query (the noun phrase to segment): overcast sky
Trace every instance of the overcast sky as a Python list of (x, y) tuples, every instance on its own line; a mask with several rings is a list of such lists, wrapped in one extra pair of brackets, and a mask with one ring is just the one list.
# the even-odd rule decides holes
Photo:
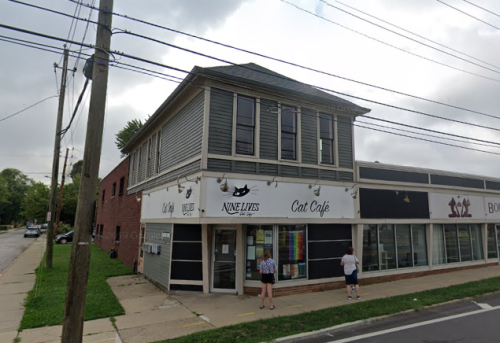
[[(471, 56), (466, 56), (431, 43), (426, 43), (486, 67), (481, 67), (427, 47), (372, 25), (329, 6), (318, 0), (287, 0), (332, 22), (327, 21), (302, 11), (280, 0), (149, 0), (145, 1), (115, 0), (115, 12), (132, 16), (155, 23), (363, 82), (499, 117), (500, 63), (500, 30), (469, 17), (434, 0), (401, 0), (341, 1), (362, 11)], [(286, 65), (115, 17), (113, 26), (239, 63), (253, 62), (295, 79), (351, 95), (448, 118), (500, 129), (500, 120), (396, 94)], [(361, 160), (500, 177), (500, 156), (450, 147), (355, 127), (356, 160)], [(48, 181), (44, 175), (50, 176), (58, 98), (52, 98), (37, 106), (0, 123), (0, 170), (10, 167), (20, 169), (34, 179)], [(116, 134), (130, 119), (146, 120), (176, 87), (176, 83), (111, 67), (109, 78), (107, 107), (100, 176), (106, 176), (120, 161), (120, 154), (114, 143)], [(54, 74), (53, 62), (61, 64), (61, 56), (0, 41), (0, 120), (43, 99), (56, 94), (61, 75), (60, 69)], [(82, 41), (86, 25), (80, 21), (70, 35), (71, 19), (4, 0), (0, 0), (0, 23), (60, 37)], [(112, 38), (112, 49), (187, 70), (194, 66), (211, 67), (222, 63), (124, 34), (115, 34)], [(342, 96), (347, 100), (372, 109), (370, 116), (500, 143), (499, 131), (483, 129), (428, 117)], [(82, 158), (87, 121), (89, 96), (85, 96), (82, 109), (62, 144), (63, 154), (66, 147), (72, 148), (70, 164)], [(68, 85), (63, 127), (67, 123), (85, 81), (81, 71), (84, 63), (79, 61), (78, 70)], [(500, 18), (463, 1), (442, 0), (500, 29)], [(75, 12), (76, 4), (67, 0), (25, 0), (41, 6), (71, 14)], [(62, 47), (62, 42), (43, 39), (0, 28), (0, 35), (19, 38)], [(474, 0), (473, 3), (500, 14), (500, 3), (492, 0)], [(182, 77), (184, 74), (121, 58), (123, 62)], [(443, 140), (438, 141), (499, 153), (500, 149)], [(89, 25), (86, 42), (95, 43), (95, 25)], [(419, 38), (357, 13), (367, 19), (421, 41)], [(331, 4), (351, 12), (356, 12), (333, 0), (325, 0)], [(89, 9), (80, 8), (79, 17), (88, 17)], [(364, 122), (384, 123), (358, 118), (359, 123)], [(380, 41), (410, 52), (404, 52), (384, 44)], [(74, 68), (76, 59), (70, 58), (70, 67)], [(417, 54), (440, 64), (411, 55)], [(88, 48), (82, 53), (92, 53)]]

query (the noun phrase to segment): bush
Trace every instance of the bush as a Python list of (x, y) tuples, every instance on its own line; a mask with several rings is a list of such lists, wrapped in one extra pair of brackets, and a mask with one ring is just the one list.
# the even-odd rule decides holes
[(58, 230), (58, 234), (63, 234), (67, 233), (73, 229), (68, 225), (63, 223), (60, 223), (59, 226)]
[(8, 229), (8, 227), (6, 226), (0, 226), (0, 231), (4, 231)]

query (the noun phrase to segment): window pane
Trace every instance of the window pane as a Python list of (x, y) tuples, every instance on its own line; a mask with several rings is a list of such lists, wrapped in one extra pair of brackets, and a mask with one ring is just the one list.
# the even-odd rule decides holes
[(411, 234), (410, 225), (396, 225), (396, 231), (397, 253), (398, 257), (397, 260), (398, 264), (398, 268), (412, 267), (413, 265), (411, 250), (411, 240), (410, 236)]
[(273, 225), (249, 225), (247, 228), (247, 238), (246, 242), (247, 246), (247, 251), (246, 255), (247, 259), (246, 266), (246, 280), (261, 280), (259, 269), (259, 266), (265, 250), (270, 250), (272, 258), (277, 261), (273, 251)]
[(238, 96), (237, 105), (237, 124), (242, 124), (250, 126), (254, 126), (255, 112), (255, 99), (242, 96)]
[(295, 160), (296, 158), (296, 139), (295, 134), (286, 133), (282, 133), (281, 142), (281, 158)]
[(495, 234), (495, 225), (493, 224), (488, 224), (488, 234), (487, 232), (488, 238), (487, 237), (488, 245), (488, 258), (497, 258), (497, 244)]
[(458, 243), (456, 227), (455, 225), (446, 225), (444, 226), (445, 234), (445, 240), (447, 259), (447, 263), (450, 263), (459, 262)]
[(321, 163), (325, 163), (332, 164), (334, 163), (333, 158), (333, 140), (322, 139), (320, 140), (321, 156)]
[(395, 252), (394, 229), (394, 225), (380, 225), (379, 228), (380, 256), (380, 260), (381, 270), (392, 269), (396, 268), (396, 256)]
[(362, 267), (363, 271), (370, 271), (379, 270), (378, 246), (377, 233), (377, 225), (364, 225), (363, 232), (363, 250)]
[(281, 130), (285, 132), (292, 133), (296, 133), (296, 116), (297, 116), (295, 107), (286, 106), (282, 106), (281, 119)]
[(305, 225), (288, 225), (279, 227), (278, 242), (279, 246), (278, 275), (278, 280), (301, 279), (307, 278), (306, 251), (306, 229)]
[(331, 139), (333, 139), (333, 119), (331, 115), (320, 115), (320, 138)]
[(446, 263), (445, 246), (444, 238), (443, 225), (434, 224), (433, 227), (433, 235), (432, 240), (433, 254), (433, 265), (437, 265)]
[(460, 251), (461, 261), (472, 261), (471, 239), (469, 229), (469, 225), (465, 224), (460, 224), (458, 225), (459, 237)]
[[(414, 262), (414, 266), (423, 266), (428, 265), (426, 238), (426, 229), (425, 225), (418, 224), (416, 225), (411, 225), (412, 231), (413, 246)], [(441, 233), (441, 246), (442, 248), (443, 239), (442, 230)], [(442, 251), (444, 255), (444, 250), (441, 248)]]
[(236, 132), (236, 154), (254, 155), (254, 128), (252, 127), (238, 125)]
[(481, 226), (478, 224), (472, 224), (471, 227), (472, 249), (473, 247), (473, 259), (476, 260), (480, 260), (484, 259), (483, 249), (482, 245), (482, 241)]

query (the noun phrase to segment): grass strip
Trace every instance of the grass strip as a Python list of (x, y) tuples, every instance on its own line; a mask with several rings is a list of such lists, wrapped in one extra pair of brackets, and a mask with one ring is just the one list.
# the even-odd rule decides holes
[[(71, 245), (54, 245), (53, 269), (46, 269), (43, 260), (37, 270), (37, 282), (34, 288), (28, 295), (25, 305), (25, 312), (20, 325), (20, 330), (55, 325), (61, 325), (63, 321), (67, 282), (71, 250)], [(131, 274), (131, 268), (124, 265), (119, 259), (110, 259), (108, 253), (93, 244), (91, 250), (91, 256), (86, 301), (85, 320), (104, 318), (126, 314), (112, 290), (105, 280), (109, 277)]]
[(225, 343), (233, 342), (244, 343), (251, 343), (268, 342), (275, 339), (301, 333), (314, 331), (346, 323), (397, 313), (408, 310), (419, 310), (425, 307), (463, 298), (474, 297), (500, 291), (500, 277), (478, 281), (410, 294), (359, 302), (341, 306), (289, 316), (285, 316), (259, 320), (200, 332), (177, 338), (158, 342), (157, 343)]

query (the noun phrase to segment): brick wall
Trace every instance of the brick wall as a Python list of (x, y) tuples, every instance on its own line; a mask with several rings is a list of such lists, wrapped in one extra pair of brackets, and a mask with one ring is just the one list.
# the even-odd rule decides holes
[[(127, 196), (129, 158), (126, 158), (112, 171), (101, 181), (99, 188), (99, 195), (97, 205), (97, 211), (96, 228), (99, 229), (102, 224), (103, 226), (102, 238), (99, 234), (99, 230), (96, 230), (95, 243), (106, 251), (110, 251), (113, 247), (116, 250), (118, 258), (124, 262), (128, 266), (133, 267), (133, 261), (137, 259), (139, 250), (140, 223), (141, 203), (136, 201), (136, 194)], [(120, 226), (120, 239), (118, 244), (115, 243), (116, 231), (116, 226)], [(120, 179), (124, 177), (124, 185), (123, 194), (119, 196), (120, 184)], [(115, 196), (112, 196), (112, 190), (114, 182), (116, 185)], [(137, 197), (142, 198), (142, 193), (138, 192)], [(104, 201), (102, 201), (104, 192)]]
[[(445, 269), (399, 274), (368, 278), (359, 277), (359, 282), (360, 286), (399, 280), (446, 273), (464, 270), (482, 268), (486, 267), (497, 266), (497, 262), (482, 265), (466, 266)], [(336, 289), (345, 288), (345, 281), (334, 281), (336, 282), (320, 283), (316, 284), (282, 288), (274, 288), (274, 297), (298, 294), (318, 292)], [(258, 295), (262, 292), (260, 287), (244, 287), (244, 294), (253, 295)]]

